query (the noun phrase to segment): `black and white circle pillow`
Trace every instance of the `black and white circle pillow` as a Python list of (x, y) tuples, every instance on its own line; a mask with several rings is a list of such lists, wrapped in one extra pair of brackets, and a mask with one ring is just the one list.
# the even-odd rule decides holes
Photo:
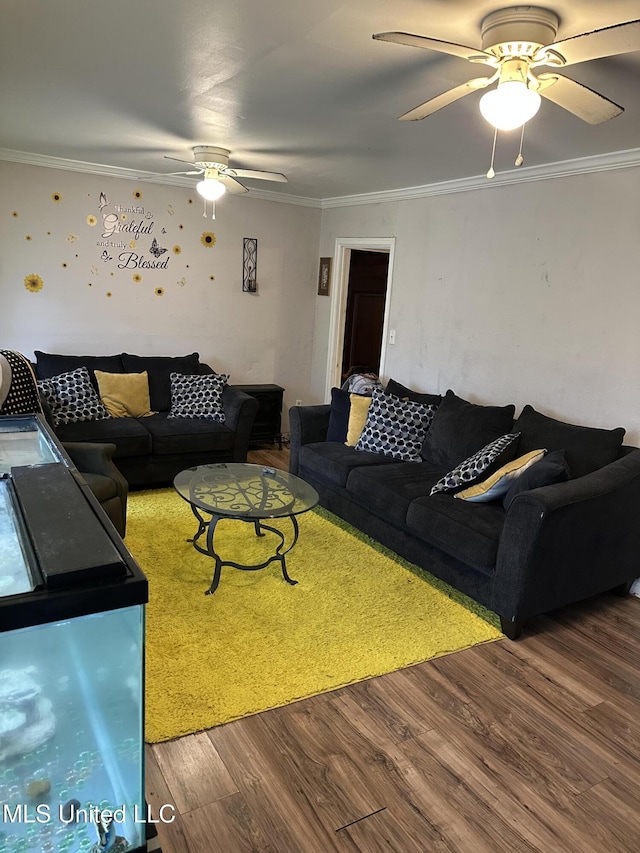
[(379, 388), (374, 388), (365, 425), (354, 449), (372, 452), (406, 461), (421, 462), (421, 450), (425, 437), (437, 409), (435, 405), (419, 403), (388, 394)]
[(437, 482), (431, 490), (430, 495), (445, 492), (455, 492), (470, 486), (480, 479), (490, 475), (494, 470), (515, 459), (520, 433), (512, 433), (503, 435), (489, 443), (458, 465)]
[(225, 423), (225, 415), (222, 404), (222, 393), (230, 376), (222, 374), (189, 375), (177, 373), (170, 373), (171, 389), (171, 408), (168, 417), (212, 420), (221, 423)]
[(75, 370), (60, 374), (49, 379), (38, 381), (38, 387), (49, 406), (53, 417), (54, 427), (77, 422), (101, 420), (110, 417), (93, 386), (88, 371), (86, 367), (80, 367)]

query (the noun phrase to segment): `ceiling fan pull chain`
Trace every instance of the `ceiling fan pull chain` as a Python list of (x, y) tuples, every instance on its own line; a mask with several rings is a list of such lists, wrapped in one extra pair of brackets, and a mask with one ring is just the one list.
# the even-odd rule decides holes
[(498, 129), (494, 128), (494, 134), (490, 167), (486, 175), (487, 179), (493, 179), (495, 176), (494, 164), (496, 145)]
[(207, 218), (206, 205), (206, 199), (203, 199), (204, 208), (203, 211), (203, 218)]
[(521, 133), (520, 146), (519, 150), (518, 155), (515, 161), (515, 166), (518, 167), (523, 164), (524, 160), (522, 153), (523, 145), (524, 134), (526, 122), (522, 126)]

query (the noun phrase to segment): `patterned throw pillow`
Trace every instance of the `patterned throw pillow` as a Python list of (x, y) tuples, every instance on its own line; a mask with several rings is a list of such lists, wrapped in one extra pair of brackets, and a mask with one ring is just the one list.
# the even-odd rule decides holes
[(212, 420), (221, 423), (225, 422), (225, 415), (222, 405), (222, 393), (230, 376), (223, 374), (190, 375), (177, 373), (170, 373), (171, 391), (171, 408), (168, 417), (173, 418), (184, 418)]
[(407, 461), (421, 462), (420, 454), (424, 438), (434, 417), (437, 407), (399, 398), (385, 393), (382, 389), (375, 388), (373, 392), (371, 403), (364, 428), (355, 446), (355, 450), (363, 450)]
[(102, 420), (110, 417), (93, 387), (87, 367), (80, 367), (74, 370), (43, 380), (38, 381), (38, 386), (51, 411), (55, 427), (76, 422)]
[(437, 482), (431, 490), (430, 495), (445, 492), (456, 492), (471, 485), (476, 481), (488, 475), (501, 466), (515, 458), (520, 433), (508, 433), (494, 440), (462, 462)]
[(489, 476), (456, 493), (453, 497), (471, 502), (489, 502), (503, 497), (512, 485), (525, 471), (544, 457), (546, 449), (538, 449), (523, 455), (507, 463), (495, 471)]

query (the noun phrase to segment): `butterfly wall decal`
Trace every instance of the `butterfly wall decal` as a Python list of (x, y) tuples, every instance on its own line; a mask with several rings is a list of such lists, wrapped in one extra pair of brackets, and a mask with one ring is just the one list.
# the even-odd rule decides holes
[(106, 205), (107, 207), (108, 203), (106, 195), (104, 192), (100, 192), (100, 198), (99, 209), (102, 210)]
[(158, 259), (163, 253), (167, 252), (167, 249), (159, 246), (156, 238), (153, 238), (153, 241), (149, 251)]

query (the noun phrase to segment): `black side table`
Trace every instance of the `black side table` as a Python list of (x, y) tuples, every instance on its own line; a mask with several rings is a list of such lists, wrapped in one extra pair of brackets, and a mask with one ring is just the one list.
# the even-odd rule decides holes
[(234, 385), (233, 387), (248, 394), (258, 400), (259, 406), (249, 440), (251, 444), (259, 444), (267, 442), (273, 443), (277, 440), (280, 451), (282, 447), (281, 418), (284, 388), (274, 384), (255, 384), (253, 385)]

